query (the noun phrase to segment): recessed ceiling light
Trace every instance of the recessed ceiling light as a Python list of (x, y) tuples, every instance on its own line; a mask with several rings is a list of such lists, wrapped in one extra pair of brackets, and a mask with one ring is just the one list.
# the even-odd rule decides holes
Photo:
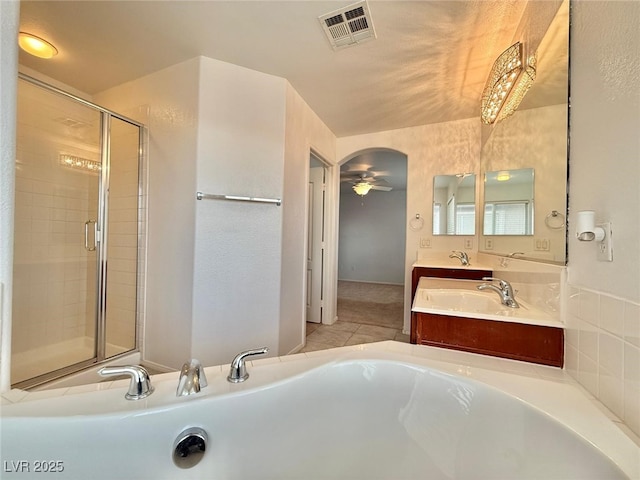
[(26, 32), (19, 32), (18, 39), (19, 46), (26, 52), (37, 57), (48, 59), (58, 54), (56, 47), (49, 42), (41, 38)]

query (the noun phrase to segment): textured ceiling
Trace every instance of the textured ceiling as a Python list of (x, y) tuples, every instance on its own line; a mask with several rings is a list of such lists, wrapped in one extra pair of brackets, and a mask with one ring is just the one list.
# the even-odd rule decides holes
[(198, 55), (206, 56), (286, 78), (320, 117), (338, 137), (479, 116), (479, 98), (492, 62), (510, 43), (524, 9), (525, 0), (423, 1), (368, 1), (378, 38), (337, 52), (331, 49), (317, 19), (321, 15), (354, 2), (350, 1), (187, 1), (50, 1), (21, 1), (21, 29), (48, 39), (58, 47), (60, 54), (48, 62), (20, 53), (22, 64), (89, 94), (93, 94)]

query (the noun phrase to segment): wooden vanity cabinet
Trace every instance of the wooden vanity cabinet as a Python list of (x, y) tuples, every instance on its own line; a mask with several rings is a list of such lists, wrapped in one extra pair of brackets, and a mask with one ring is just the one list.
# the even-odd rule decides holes
[[(441, 347), (517, 360), (558, 367), (563, 367), (564, 343), (564, 333), (562, 328), (461, 317), (416, 312), (412, 312), (412, 343)], [(415, 330), (415, 342), (413, 340)]]

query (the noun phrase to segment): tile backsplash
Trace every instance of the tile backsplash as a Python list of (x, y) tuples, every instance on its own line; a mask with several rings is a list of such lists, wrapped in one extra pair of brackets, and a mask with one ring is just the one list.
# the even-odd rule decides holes
[(569, 283), (565, 267), (479, 254), (479, 260), (493, 268), (495, 276), (509, 280), (519, 291), (518, 295), (541, 308), (565, 324), (565, 370), (616, 415), (636, 434), (640, 435), (640, 304), (602, 292)]
[(640, 435), (640, 305), (615, 296), (569, 284), (567, 288), (566, 336), (565, 343), (565, 369), (591, 393), (627, 424), (631, 430)]
[(481, 263), (490, 267), (494, 273), (494, 277), (500, 278), (510, 282), (516, 291), (516, 298), (520, 298), (543, 311), (558, 321), (564, 321), (562, 313), (563, 307), (563, 286), (565, 282), (566, 270), (564, 266), (528, 261), (515, 258), (509, 258), (479, 253), (477, 258)]

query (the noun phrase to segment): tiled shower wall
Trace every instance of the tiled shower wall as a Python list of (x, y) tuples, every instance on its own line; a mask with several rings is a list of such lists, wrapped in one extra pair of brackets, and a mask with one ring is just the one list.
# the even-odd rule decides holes
[(603, 293), (573, 285), (568, 285), (568, 304), (566, 320), (565, 358), (567, 371), (574, 377), (591, 393), (627, 424), (636, 434), (640, 435), (640, 345), (640, 304)]
[[(66, 138), (48, 129), (42, 120), (45, 115), (28, 114), (21, 117), (23, 122), (18, 124), (16, 162), (16, 192), (12, 352), (18, 353), (67, 340), (93, 334), (93, 318), (89, 317), (91, 326), (87, 325), (87, 293), (92, 289), (88, 285), (93, 279), (87, 266), (95, 263), (95, 252), (87, 252), (84, 247), (84, 221), (95, 217), (91, 203), (97, 196), (97, 174), (70, 170), (58, 164), (58, 154), (63, 153), (99, 161), (97, 141), (92, 135), (88, 142), (81, 139), (84, 130), (99, 117), (93, 112), (74, 112), (84, 120), (76, 126), (64, 125), (63, 99), (51, 98), (44, 101), (38, 99), (47, 111), (49, 123), (70, 133)], [(28, 96), (37, 96), (40, 92), (29, 86)]]
[(83, 247), (84, 237), (83, 233), (84, 223), (89, 214), (87, 208), (89, 193), (85, 186), (72, 187), (18, 175), (16, 179), (16, 194), (17, 198), (15, 230), (13, 333), (12, 352), (17, 353), (49, 344), (93, 334), (94, 324), (87, 325), (87, 281), (91, 278), (87, 264), (95, 264), (95, 252), (86, 252)]

